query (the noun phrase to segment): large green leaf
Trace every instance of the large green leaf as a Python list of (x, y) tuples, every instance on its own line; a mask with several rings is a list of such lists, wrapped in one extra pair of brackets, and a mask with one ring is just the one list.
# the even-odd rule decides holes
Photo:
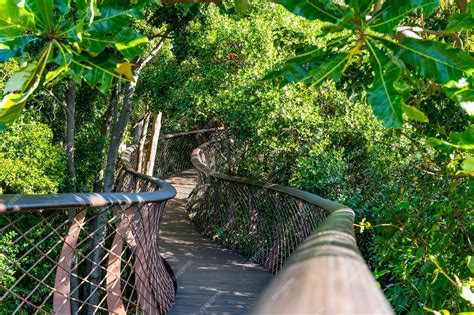
[(36, 40), (36, 38), (32, 36), (27, 35), (23, 36), (19, 36), (15, 38), (9, 40), (0, 45), (1, 49), (0, 50), (0, 63), (6, 62), (10, 58), (18, 56), (23, 54), (28, 45)]
[(381, 43), (392, 50), (406, 63), (414, 67), (420, 76), (433, 79), (439, 83), (445, 84), (451, 81), (457, 81), (466, 76), (470, 76), (474, 71), (474, 60), (469, 53), (460, 49), (453, 48), (440, 42), (427, 40), (420, 40), (411, 38), (407, 38), (400, 42), (396, 42), (378, 37), (377, 38)]
[(415, 107), (402, 103), (402, 109), (403, 111), (410, 119), (421, 122), (428, 122), (429, 120), (428, 118), (422, 111)]
[(76, 79), (83, 77), (90, 87), (96, 88), (103, 93), (107, 92), (113, 84), (114, 78), (121, 79), (121, 74), (126, 74), (129, 80), (134, 78), (131, 74), (131, 67), (127, 67), (130, 71), (121, 71), (125, 67), (122, 65), (129, 63), (124, 63), (114, 57), (103, 54), (96, 58), (92, 58), (83, 56), (74, 57), (71, 65), (73, 77)]
[(86, 50), (93, 55), (97, 55), (103, 52), (105, 48), (114, 47), (122, 53), (124, 57), (130, 60), (139, 55), (144, 51), (140, 49), (140, 45), (147, 42), (147, 39), (139, 34), (130, 28), (126, 28), (121, 31), (115, 34), (108, 36), (102, 36), (95, 32), (83, 37), (83, 41), (82, 43)]
[[(461, 165), (461, 167), (463, 170), (463, 172), (469, 175), (474, 176), (474, 156), (470, 155), (468, 155), (464, 160)], [(470, 268), (474, 268), (471, 266), (470, 266)], [(472, 269), (471, 270), (472, 273)]]
[(313, 64), (309, 72), (310, 78), (313, 85), (317, 86), (326, 80), (326, 79), (331, 78), (336, 81), (341, 77), (344, 67), (349, 59), (350, 55), (346, 53), (337, 53), (339, 54), (329, 55), (321, 58), (320, 62)]
[(471, 125), (464, 130), (465, 131), (459, 132), (451, 132), (449, 136), (449, 139), (452, 144), (456, 147), (461, 149), (470, 150), (474, 150), (474, 125)]
[(474, 152), (474, 125), (471, 125), (461, 132), (451, 132), (449, 135), (449, 139), (447, 140), (432, 138), (429, 139), (429, 144), (435, 147), (442, 148), (447, 150), (451, 150), (455, 148), (469, 151)]
[(55, 3), (51, 0), (25, 0), (26, 4), (26, 7), (34, 16), (36, 26), (44, 30), (49, 32), (55, 30), (56, 22), (54, 14)]
[(82, 19), (89, 25), (93, 23), (95, 17), (96, 7), (96, 1), (94, 0), (76, 0), (75, 5), (76, 3), (76, 8), (79, 19)]
[(313, 20), (320, 20), (335, 23), (344, 16), (342, 9), (336, 4), (331, 0), (281, 0), (278, 2), (291, 12), (297, 15), (302, 16), (308, 19)]
[[(474, 116), (474, 89), (469, 86), (464, 87), (466, 88), (457, 89), (453, 88), (449, 88), (445, 89), (447, 95), (452, 99), (458, 103), (469, 115)], [(450, 86), (452, 86), (451, 83)]]
[(24, 3), (18, 0), (0, 0), (0, 40), (2, 39), (14, 37), (22, 34), (26, 31), (34, 28), (34, 20), (33, 15), (24, 8)]
[(458, 103), (469, 115), (474, 116), (474, 89), (466, 89), (466, 90), (459, 91), (461, 92), (455, 94), (455, 99)]
[(70, 10), (71, 0), (54, 0), (54, 4), (58, 11), (63, 15), (67, 14)]
[(370, 41), (366, 41), (368, 47), (371, 54), (371, 64), (374, 70), (374, 81), (368, 92), (368, 101), (372, 108), (376, 117), (381, 120), (384, 126), (388, 128), (396, 128), (401, 126), (403, 122), (402, 115), (402, 100), (394, 86), (395, 82), (400, 78), (402, 72), (399, 66), (394, 63), (380, 50), (375, 47)]
[(357, 15), (362, 17), (364, 15), (369, 11), (375, 2), (377, 0), (349, 0), (349, 6), (353, 8), (354, 8), (355, 11)]
[(115, 41), (115, 48), (120, 51), (127, 60), (131, 60), (143, 53), (143, 44), (147, 42), (147, 38), (142, 36), (130, 28), (126, 28), (120, 32), (114, 37)]
[(18, 118), (23, 110), (26, 102), (33, 91), (34, 90), (30, 90), (25, 93), (11, 93), (5, 96), (2, 100), (0, 104), (0, 124), (6, 125), (10, 124)]
[(45, 68), (47, 59), (51, 52), (52, 44), (49, 44), (44, 51), (38, 63), (34, 64), (36, 67), (26, 67), (22, 73), (17, 75), (13, 75), (7, 85), (8, 90), (13, 91), (20, 91), (5, 95), (0, 104), (0, 123), (5, 124), (9, 124), (19, 117), (28, 99), (37, 88), (41, 80), (42, 75)]
[(446, 29), (448, 31), (454, 32), (465, 31), (465, 30), (469, 31), (473, 29), (474, 29), (474, 15), (469, 12), (467, 13), (454, 14), (449, 17), (449, 23)]
[(26, 89), (30, 81), (33, 77), (36, 71), (38, 66), (38, 62), (30, 62), (26, 67), (15, 73), (8, 80), (5, 85), (4, 93), (8, 92), (9, 93), (22, 91)]
[(270, 73), (263, 79), (270, 79), (276, 77), (281, 77), (283, 85), (290, 83), (305, 81), (314, 85), (317, 86), (329, 78), (331, 78), (336, 81), (340, 78), (343, 69), (349, 58), (349, 54), (345, 53), (322, 55), (322, 51), (318, 50), (315, 50), (290, 59), (278, 70)]
[(129, 18), (128, 18), (130, 6), (129, 5), (129, 1), (119, 0), (105, 0), (100, 8), (101, 15), (95, 18), (93, 22), (87, 29), (87, 31), (97, 34), (115, 34), (119, 30), (121, 30), (125, 27), (129, 26), (130, 22)]
[(368, 23), (372, 29), (378, 32), (390, 34), (394, 34), (396, 30), (394, 29), (399, 25), (401, 21), (405, 19), (409, 13), (417, 9), (422, 9), (427, 17), (428, 17), (439, 4), (439, 0), (405, 0), (403, 1), (385, 1), (384, 5), (380, 11)]

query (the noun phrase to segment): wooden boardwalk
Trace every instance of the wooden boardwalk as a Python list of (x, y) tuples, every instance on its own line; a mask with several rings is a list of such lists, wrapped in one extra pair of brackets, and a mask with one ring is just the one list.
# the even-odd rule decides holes
[(244, 314), (248, 313), (259, 294), (272, 278), (272, 274), (257, 265), (250, 263), (249, 259), (228, 250), (200, 234), (189, 220), (185, 208), (187, 198), (196, 184), (197, 174), (196, 170), (189, 170), (169, 178), (167, 181), (175, 186), (178, 192), (176, 198), (168, 202), (160, 227), (160, 251), (163, 257), (168, 261), (175, 273), (178, 287), (175, 302), (169, 314)]

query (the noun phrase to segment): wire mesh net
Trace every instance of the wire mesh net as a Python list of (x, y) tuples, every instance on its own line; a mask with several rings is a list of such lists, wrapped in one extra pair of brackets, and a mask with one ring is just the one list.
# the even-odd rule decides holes
[[(14, 213), (0, 215), (0, 313), (8, 314), (15, 313), (23, 314), (38, 313), (143, 313), (150, 314), (165, 313), (171, 306), (175, 293), (175, 285), (171, 271), (159, 254), (157, 239), (159, 223), (166, 201), (161, 201), (150, 203), (134, 203), (121, 200), (123, 204), (106, 207), (87, 207), (75, 209), (55, 210), (24, 210)], [(160, 189), (157, 183), (139, 178), (132, 174), (122, 170), (118, 183), (117, 190), (124, 192), (153, 192)], [(91, 199), (98, 196), (91, 194)]]
[[(259, 263), (269, 270), (276, 272), (281, 269), (290, 256), (297, 248), (327, 216), (327, 212), (313, 204), (280, 190), (276, 190), (266, 184), (229, 176), (221, 176), (211, 175), (207, 172), (201, 171), (199, 183), (189, 200), (188, 209), (190, 216), (201, 231), (227, 246), (236, 249), (248, 257), (251, 262)], [(238, 145), (219, 134), (211, 141), (201, 146), (199, 152), (199, 161), (213, 171), (222, 173), (232, 168), (232, 153), (239, 150)]]
[(191, 153), (198, 146), (223, 133), (223, 130), (209, 129), (166, 135), (161, 138), (158, 143), (158, 148), (156, 160), (156, 166), (154, 172), (154, 176), (160, 178), (164, 178), (176, 173), (192, 168), (193, 166), (191, 162)]

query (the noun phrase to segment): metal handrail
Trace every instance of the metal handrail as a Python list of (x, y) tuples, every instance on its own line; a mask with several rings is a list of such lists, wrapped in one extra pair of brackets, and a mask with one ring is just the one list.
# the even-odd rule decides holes
[[(140, 310), (148, 314), (164, 313), (170, 308), (176, 291), (173, 274), (159, 254), (157, 240), (159, 224), (166, 201), (175, 197), (176, 189), (165, 181), (139, 173), (134, 168), (138, 146), (127, 147), (121, 158), (121, 169), (118, 173), (115, 192), (109, 193), (75, 193), (40, 195), (0, 194), (0, 309), (6, 312), (48, 312), (56, 313), (83, 312), (87, 307), (89, 312), (105, 311), (122, 314)], [(155, 177), (190, 168), (190, 152), (211, 133), (220, 129), (214, 128), (162, 135), (160, 139), (160, 153), (156, 160)], [(106, 230), (96, 226), (94, 222), (100, 216), (105, 219)], [(101, 250), (103, 257), (100, 261), (91, 259), (97, 250)], [(97, 269), (101, 280), (92, 280)], [(103, 238), (95, 239), (95, 234), (104, 234)], [(97, 298), (93, 296), (93, 292), (100, 292)]]
[(176, 194), (176, 190), (173, 186), (162, 180), (135, 171), (131, 165), (129, 160), (132, 153), (136, 146), (132, 146), (127, 149), (122, 156), (121, 160), (124, 170), (135, 177), (149, 182), (158, 186), (159, 190), (153, 192), (131, 193), (123, 193), (119, 192), (107, 193), (74, 193), (52, 194), (25, 195), (13, 194), (8, 194), (0, 195), (0, 214), (16, 212), (27, 210), (42, 210), (71, 209), (89, 207), (99, 207), (140, 204), (168, 200), (174, 198)]
[[(211, 178), (218, 181), (254, 187), (293, 197), (326, 210), (330, 214), (295, 250), (277, 276), (265, 290), (258, 300), (253, 310), (252, 314), (354, 314), (358, 313), (371, 314), (393, 314), (393, 310), (377, 284), (367, 265), (358, 250), (353, 227), (355, 215), (353, 210), (344, 205), (305, 191), (281, 185), (269, 184), (262, 182), (227, 175), (212, 169), (208, 166), (209, 162), (202, 159), (212, 142), (220, 140), (213, 140), (195, 149), (192, 154), (192, 163), (204, 178)], [(206, 181), (206, 186), (212, 185), (212, 181)], [(221, 183), (219, 187), (226, 186)]]

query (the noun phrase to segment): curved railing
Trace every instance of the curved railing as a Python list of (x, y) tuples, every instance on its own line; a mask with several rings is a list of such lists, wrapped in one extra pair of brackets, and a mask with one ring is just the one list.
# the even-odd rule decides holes
[(278, 275), (260, 298), (254, 310), (254, 314), (315, 314), (394, 313), (358, 251), (354, 234), (354, 211), (343, 205), (304, 191), (279, 185), (271, 185), (261, 182), (226, 175), (222, 172), (232, 168), (230, 154), (237, 146), (225, 138), (217, 138), (193, 150), (192, 161), (195, 168), (199, 170), (200, 177), (199, 184), (191, 196), (188, 210), (191, 218), (202, 232), (250, 257), (249, 262), (259, 263)]
[[(118, 176), (116, 193), (88, 193), (45, 195), (0, 195), (0, 309), (5, 313), (61, 313), (98, 312), (125, 313), (142, 311), (148, 314), (164, 313), (170, 308), (175, 294), (175, 285), (172, 273), (159, 254), (157, 240), (159, 223), (166, 201), (174, 197), (177, 191), (170, 185), (160, 180), (135, 172), (129, 163), (133, 149), (125, 153), (125, 165)], [(105, 229), (96, 225), (97, 217), (105, 217)], [(99, 248), (102, 254), (98, 261), (93, 255)]]
[[(121, 313), (142, 312), (147, 314), (164, 313), (170, 308), (177, 288), (171, 270), (159, 254), (157, 236), (160, 219), (166, 202), (176, 194), (174, 188), (162, 181), (134, 171), (136, 147), (131, 147), (124, 153), (123, 166), (116, 181), (116, 193), (103, 194), (15, 195), (0, 195), (0, 311), (7, 313), (65, 313), (102, 312)], [(271, 185), (227, 175), (223, 172), (233, 168), (230, 161), (236, 147), (215, 128), (161, 136), (154, 175), (162, 177), (193, 167), (199, 170), (200, 182), (190, 197), (189, 208), (190, 216), (202, 232), (250, 257), (248, 263), (258, 263), (279, 274), (259, 300), (254, 312), (259, 314), (288, 313), (296, 314), (331, 313), (390, 313), (391, 309), (357, 250), (353, 231), (354, 212), (345, 206), (306, 192), (278, 185)], [(97, 217), (106, 217), (104, 230), (95, 225)], [(98, 259), (94, 256), (98, 248), (104, 253)]]
[[(122, 167), (117, 178), (114, 193), (85, 193), (42, 195), (0, 195), (0, 313), (101, 313), (105, 312), (122, 314), (134, 312), (143, 312), (147, 314), (163, 314), (171, 307), (175, 294), (176, 286), (172, 270), (160, 256), (157, 239), (160, 220), (167, 200), (175, 196), (176, 190), (164, 181), (140, 173), (134, 170), (138, 157), (138, 146), (132, 146), (126, 150), (122, 157)], [(192, 167), (190, 156), (193, 149), (205, 141), (219, 129), (204, 129), (195, 131), (163, 135), (159, 140), (154, 172), (156, 177), (163, 177)], [(105, 220), (102, 228), (99, 220)]]

